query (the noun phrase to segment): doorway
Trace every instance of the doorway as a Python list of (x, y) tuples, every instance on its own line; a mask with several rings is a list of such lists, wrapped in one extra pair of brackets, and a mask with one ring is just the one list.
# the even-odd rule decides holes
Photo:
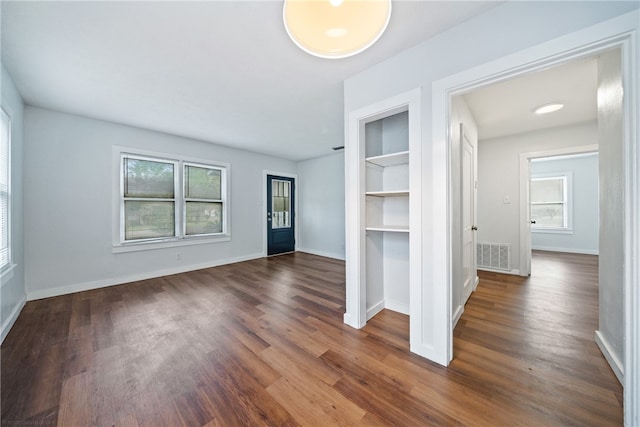
[[(577, 156), (598, 153), (598, 144), (576, 146), (536, 152), (528, 152), (520, 154), (520, 192), (523, 196), (520, 201), (520, 222), (521, 226), (520, 233), (520, 276), (530, 276), (531, 272), (532, 246), (533, 248), (532, 235), (532, 229), (535, 219), (531, 218), (530, 196), (531, 162), (537, 160), (548, 158), (559, 158), (567, 156)], [(574, 215), (581, 215), (585, 213), (574, 212)], [(594, 174), (599, 177), (599, 170)]]
[[(594, 335), (594, 340), (621, 382), (625, 381), (620, 374), (624, 369), (622, 359), (625, 348), (625, 337), (628, 337), (629, 319), (628, 307), (621, 296), (629, 289), (629, 282), (624, 278), (625, 264), (630, 256), (623, 249), (628, 237), (624, 230), (628, 212), (624, 197), (629, 191), (623, 191), (627, 185), (633, 186), (634, 182), (628, 180), (628, 164), (625, 159), (629, 152), (632, 141), (625, 137), (627, 129), (623, 126), (622, 117), (628, 117), (628, 105), (622, 96), (624, 84), (628, 84), (628, 69), (620, 59), (623, 51), (628, 55), (628, 47), (615, 44), (588, 54), (564, 55), (564, 59), (548, 64), (542, 69), (530, 68), (528, 73), (518, 73), (519, 76), (551, 69), (557, 66), (598, 56), (598, 98), (597, 121), (602, 121), (603, 126), (596, 125), (596, 138), (606, 142), (599, 150), (602, 160), (600, 170), (601, 188), (604, 198), (600, 201), (601, 225), (601, 252), (606, 255), (600, 258), (600, 324)], [(446, 101), (449, 106), (454, 96), (462, 95), (491, 84), (509, 81), (504, 75), (490, 83), (471, 79), (453, 89), (456, 85), (449, 82), (443, 83)], [(610, 233), (603, 231), (602, 224), (615, 224), (615, 229)], [(511, 197), (507, 194), (502, 196), (502, 204), (511, 204)], [(530, 235), (530, 223), (527, 215), (526, 225), (521, 225), (521, 229), (526, 228), (526, 233)], [(603, 242), (613, 247), (612, 256), (603, 246)], [(434, 136), (439, 138), (441, 129), (434, 129)], [(452, 292), (452, 282), (449, 280), (449, 296)], [(452, 346), (448, 357), (453, 358)], [(478, 224), (483, 228), (481, 217)], [(601, 96), (605, 106), (600, 105)], [(494, 167), (499, 167), (499, 163), (495, 162)], [(433, 109), (437, 109), (436, 100)], [(479, 186), (483, 184), (479, 178)], [(449, 333), (454, 329), (451, 325)], [(455, 236), (454, 230), (450, 236)], [(435, 93), (441, 92), (436, 88)], [(521, 258), (526, 254), (520, 253)], [(479, 201), (483, 197), (479, 194)]]
[(266, 218), (267, 240), (267, 256), (276, 255), (295, 251), (295, 178), (268, 174), (266, 181), (266, 206), (267, 214)]

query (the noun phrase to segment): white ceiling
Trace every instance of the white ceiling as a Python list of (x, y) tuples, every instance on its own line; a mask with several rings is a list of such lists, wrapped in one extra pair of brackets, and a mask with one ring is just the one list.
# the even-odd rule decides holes
[[(476, 121), (480, 140), (591, 121), (597, 119), (596, 97), (597, 93), (597, 59), (592, 57), (549, 69), (478, 89), (463, 95)], [(564, 108), (556, 112), (537, 116), (533, 111), (536, 107), (558, 101), (564, 104)]]
[(392, 16), (387, 31), (375, 45), (358, 56), (340, 60), (320, 59), (304, 53), (289, 40), (282, 23), (282, 1), (126, 2), (2, 2), (2, 60), (27, 104), (189, 137), (296, 160), (331, 154), (331, 147), (343, 145), (343, 81), (361, 71), (495, 6), (496, 2), (474, 1), (394, 1)]

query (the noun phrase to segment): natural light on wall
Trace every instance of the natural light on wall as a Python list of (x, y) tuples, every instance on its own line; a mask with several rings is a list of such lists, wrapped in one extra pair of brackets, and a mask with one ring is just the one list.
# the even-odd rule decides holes
[(298, 47), (310, 54), (318, 57), (335, 59), (348, 57), (360, 53), (375, 43), (386, 29), (391, 15), (391, 0), (285, 0), (283, 13), (284, 23), (288, 34)]

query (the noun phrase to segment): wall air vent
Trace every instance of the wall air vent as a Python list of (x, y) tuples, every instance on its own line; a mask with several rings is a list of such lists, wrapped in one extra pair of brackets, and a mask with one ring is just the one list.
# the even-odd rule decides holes
[(499, 270), (510, 271), (511, 245), (506, 243), (488, 243), (485, 242), (477, 244), (477, 264), (478, 268), (484, 268), (494, 270)]

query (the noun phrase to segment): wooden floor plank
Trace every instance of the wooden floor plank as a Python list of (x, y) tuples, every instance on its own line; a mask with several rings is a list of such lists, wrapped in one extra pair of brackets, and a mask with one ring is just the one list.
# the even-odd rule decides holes
[(1, 425), (91, 426), (245, 426), (249, 425), (470, 426), (622, 426), (622, 389), (593, 340), (598, 323), (597, 256), (534, 252), (531, 278), (481, 271), (479, 286), (470, 298), (454, 332), (454, 359), (447, 369), (409, 352), (409, 317), (383, 309), (359, 331), (343, 324), (345, 287), (344, 262), (302, 253), (254, 260), (27, 303), (4, 342), (1, 351)]

